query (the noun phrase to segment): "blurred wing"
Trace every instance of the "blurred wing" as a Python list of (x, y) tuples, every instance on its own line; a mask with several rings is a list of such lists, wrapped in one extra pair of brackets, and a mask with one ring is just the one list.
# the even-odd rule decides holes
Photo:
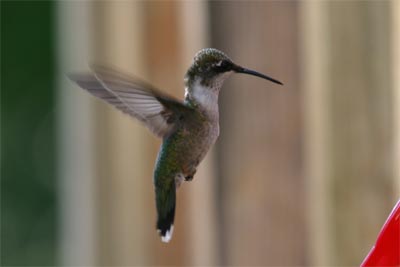
[(86, 90), (93, 95), (107, 102), (123, 112), (128, 114), (143, 122), (156, 136), (162, 137), (172, 132), (177, 121), (182, 114), (183, 109), (187, 109), (181, 102), (160, 92), (151, 86), (109, 68), (103, 67), (93, 66), (93, 73), (69, 75), (69, 78), (78, 84), (82, 88)]

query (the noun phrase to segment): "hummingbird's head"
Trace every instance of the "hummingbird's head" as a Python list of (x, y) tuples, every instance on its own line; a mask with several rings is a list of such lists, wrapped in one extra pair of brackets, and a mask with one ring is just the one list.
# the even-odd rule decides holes
[(227, 55), (220, 51), (216, 49), (212, 48), (206, 48), (199, 51), (195, 56), (192, 64), (188, 70), (185, 77), (187, 83), (199, 82), (203, 85), (209, 87), (214, 87), (217, 85), (221, 86), (223, 81), (228, 77), (231, 72), (234, 65), (232, 61)]
[(188, 70), (185, 77), (186, 82), (186, 86), (189, 87), (195, 82), (200, 82), (201, 85), (211, 88), (214, 88), (219, 90), (226, 78), (234, 72), (247, 74), (259, 77), (282, 85), (282, 83), (276, 80), (258, 72), (244, 68), (234, 63), (227, 55), (220, 51), (216, 49), (212, 48), (206, 48), (199, 51), (195, 56), (192, 64)]

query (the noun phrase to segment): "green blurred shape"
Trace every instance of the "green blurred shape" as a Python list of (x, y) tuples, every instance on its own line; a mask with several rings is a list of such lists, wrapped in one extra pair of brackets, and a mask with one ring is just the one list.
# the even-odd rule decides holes
[(39, 2), (35, 1), (1, 1), (1, 266), (54, 266), (56, 262), (56, 207), (55, 130), (55, 77), (56, 71), (54, 17), (55, 4), (50, 1)]

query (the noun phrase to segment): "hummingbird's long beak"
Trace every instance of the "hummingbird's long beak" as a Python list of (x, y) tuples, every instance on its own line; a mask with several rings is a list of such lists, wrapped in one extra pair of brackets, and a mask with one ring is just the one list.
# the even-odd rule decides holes
[(251, 75), (259, 77), (270, 81), (278, 84), (283, 85), (283, 83), (275, 79), (261, 73), (257, 72), (256, 71), (241, 67), (241, 66), (236, 65), (233, 67), (233, 71), (234, 71), (237, 73), (242, 73)]

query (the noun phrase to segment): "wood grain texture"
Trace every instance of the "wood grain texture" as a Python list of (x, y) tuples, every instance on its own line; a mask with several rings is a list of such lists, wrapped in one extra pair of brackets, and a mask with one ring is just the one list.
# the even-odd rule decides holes
[(234, 265), (302, 265), (306, 264), (305, 253), (304, 190), (302, 172), (301, 143), (302, 139), (301, 92), (298, 83), (299, 75), (297, 43), (297, 4), (293, 2), (219, 2), (211, 4), (212, 37), (214, 46), (223, 50), (237, 63), (277, 78), (283, 81), (283, 87), (249, 76), (236, 74), (223, 87), (220, 98), (221, 110), (221, 134), (218, 143), (219, 192), (220, 232), (222, 256), (221, 264)]

